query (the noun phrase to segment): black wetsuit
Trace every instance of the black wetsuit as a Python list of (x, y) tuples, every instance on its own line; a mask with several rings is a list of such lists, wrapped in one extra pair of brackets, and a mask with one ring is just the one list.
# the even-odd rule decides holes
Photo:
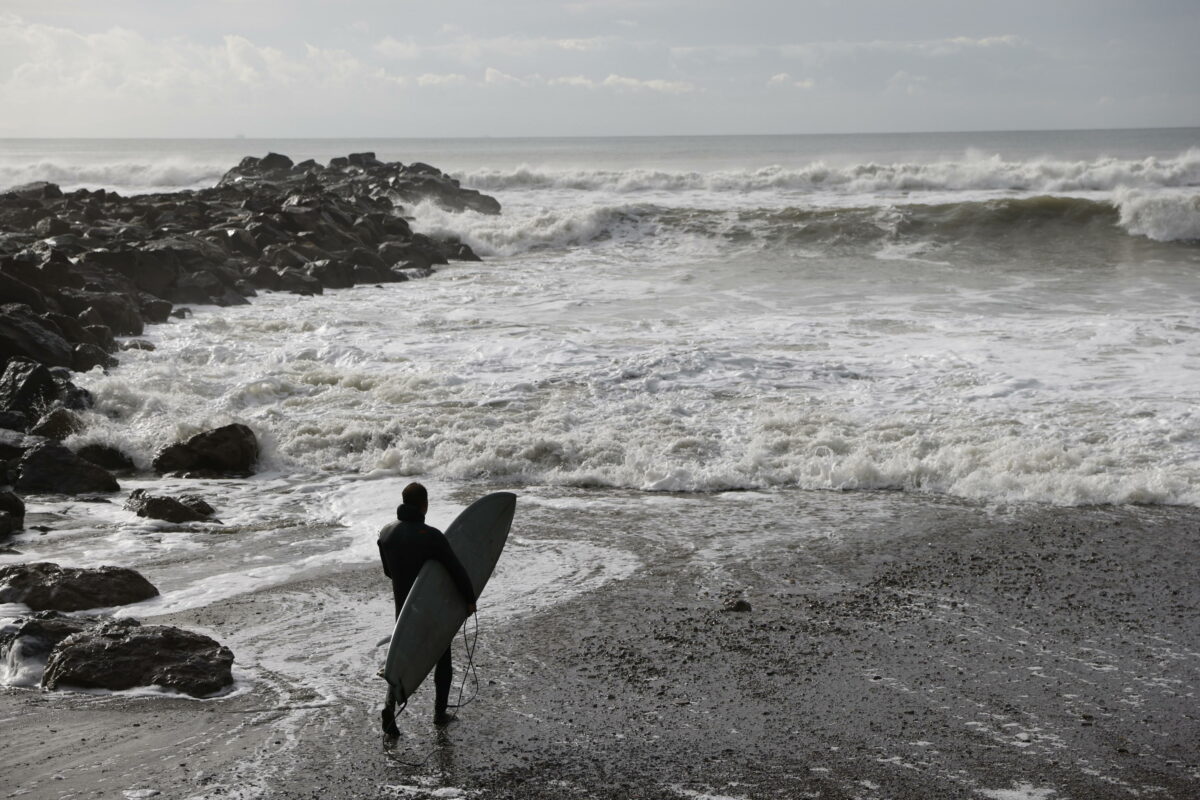
[[(392, 580), (396, 617), (399, 613), (425, 561), (433, 558), (444, 565), (465, 599), (471, 604), (477, 597), (469, 577), (441, 532), (424, 523), (424, 515), (419, 508), (402, 504), (397, 510), (398, 521), (385, 526), (380, 532), (378, 544), (385, 574)], [(447, 648), (435, 668), (436, 710), (446, 710), (452, 682), (451, 647)]]

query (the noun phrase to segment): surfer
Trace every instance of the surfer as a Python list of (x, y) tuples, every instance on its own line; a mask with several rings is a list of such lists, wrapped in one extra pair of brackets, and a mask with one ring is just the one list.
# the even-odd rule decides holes
[[(413, 482), (402, 490), (402, 503), (397, 509), (397, 521), (389, 524), (380, 531), (378, 544), (385, 574), (391, 579), (397, 618), (424, 562), (433, 558), (443, 564), (466, 601), (468, 614), (476, 613), (476, 593), (467, 574), (441, 531), (423, 523), (429, 506), (427, 490), (422, 484)], [(449, 645), (435, 667), (435, 722), (443, 724), (452, 719), (447, 710), (453, 675), (451, 649)], [(382, 715), (383, 731), (390, 736), (399, 736), (399, 731), (395, 724), (395, 699), (389, 689)]]

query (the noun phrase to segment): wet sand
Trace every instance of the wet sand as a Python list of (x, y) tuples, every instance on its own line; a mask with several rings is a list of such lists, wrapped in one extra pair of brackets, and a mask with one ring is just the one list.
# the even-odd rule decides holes
[[(478, 698), (444, 729), (432, 724), (432, 686), (425, 686), (399, 720), (402, 737), (390, 743), (378, 732), (379, 680), (367, 671), (375, 655), (348, 658), (290, 649), (288, 659), (311, 657), (358, 689), (334, 700), (291, 679), (286, 664), (257, 659), (249, 691), (211, 701), (2, 691), (0, 713), (6, 732), (3, 796), (52, 797), (169, 797), (802, 798), (1192, 798), (1200, 793), (1200, 512), (1171, 508), (990, 510), (969, 504), (885, 494), (792, 493), (796, 524), (757, 538), (750, 503), (710, 528), (659, 537), (629, 527), (624, 513), (612, 515), (612, 539), (627, 538), (643, 565), (631, 575), (542, 610), (505, 620), (490, 619), (484, 593), (475, 661), (481, 681)], [(371, 564), (154, 620), (209, 630), (245, 653), (256, 627), (316, 613), (336, 597), (382, 610), (380, 577)], [(550, 537), (568, 513), (528, 507), (525, 537)], [(863, 523), (796, 534), (846, 516), (846, 506), (864, 507)], [(749, 611), (729, 610), (741, 598)]]

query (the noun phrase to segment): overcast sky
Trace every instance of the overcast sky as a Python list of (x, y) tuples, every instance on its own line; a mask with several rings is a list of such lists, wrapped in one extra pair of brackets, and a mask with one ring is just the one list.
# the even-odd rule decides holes
[(851, 132), (1184, 126), (1200, 124), (1200, 0), (908, 0), (579, 0), (572, 2), (528, 0), (0, 0), (0, 136), (491, 136)]

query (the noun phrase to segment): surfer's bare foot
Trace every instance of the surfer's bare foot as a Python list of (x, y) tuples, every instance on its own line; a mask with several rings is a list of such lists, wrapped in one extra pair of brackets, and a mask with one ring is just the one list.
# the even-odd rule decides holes
[(382, 726), (383, 732), (388, 736), (393, 738), (398, 737), (400, 733), (395, 723), (394, 713), (393, 709), (389, 707), (385, 707), (381, 712)]
[(434, 715), (434, 723), (437, 725), (447, 725), (457, 720), (457, 715), (444, 709), (436, 709)]

